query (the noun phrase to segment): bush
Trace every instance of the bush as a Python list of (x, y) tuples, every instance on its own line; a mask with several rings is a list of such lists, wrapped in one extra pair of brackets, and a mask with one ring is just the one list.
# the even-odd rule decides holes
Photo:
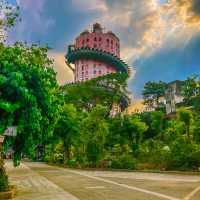
[(170, 155), (170, 149), (168, 146), (161, 142), (156, 140), (150, 140), (142, 144), (140, 154), (139, 156), (140, 160), (140, 164), (138, 165), (138, 169), (144, 170), (147, 169), (155, 169), (164, 170), (167, 168), (168, 164), (168, 159)]
[(79, 166), (78, 162), (74, 159), (70, 160), (68, 160), (65, 164), (69, 167), (73, 168), (77, 168)]
[(177, 169), (184, 170), (191, 169), (195, 169), (199, 168), (200, 164), (200, 145), (189, 143), (186, 139), (182, 138), (179, 138), (173, 142), (170, 148), (171, 148), (171, 156), (169, 157), (168, 168), (171, 169)]
[(136, 169), (137, 162), (136, 161), (131, 155), (123, 155), (121, 156), (116, 158), (112, 160), (111, 159), (111, 163), (110, 167), (112, 168), (119, 169)]

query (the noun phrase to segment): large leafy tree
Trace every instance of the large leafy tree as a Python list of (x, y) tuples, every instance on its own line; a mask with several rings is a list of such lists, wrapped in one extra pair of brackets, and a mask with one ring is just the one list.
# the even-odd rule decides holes
[(55, 127), (54, 134), (54, 138), (58, 138), (59, 139), (63, 142), (64, 156), (64, 162), (67, 162), (65, 161), (70, 160), (70, 154), (72, 145), (76, 143), (77, 142), (80, 130), (80, 123), (81, 115), (79, 114), (78, 113), (75, 107), (71, 104), (64, 104), (61, 109), (61, 111), (59, 119)]
[[(10, 5), (9, 5), (8, 1), (4, 0), (0, 0), (0, 43), (2, 43), (6, 41), (6, 34), (9, 28), (13, 26), (17, 20), (19, 16), (19, 9), (18, 7), (14, 7)], [(3, 191), (7, 191), (9, 188), (8, 178), (5, 171), (3, 159), (0, 158), (0, 192)], [(5, 107), (8, 109), (9, 105), (11, 108), (11, 105), (7, 104), (3, 103), (5, 102), (0, 102), (1, 106)], [(1, 73), (0, 75), (0, 84), (1, 86), (2, 78)], [(0, 154), (2, 151), (2, 147), (0, 147)], [(1, 96), (1, 92), (0, 90), (0, 94)], [(15, 106), (14, 104), (13, 109)], [(0, 121), (2, 120), (1, 118)], [(1, 131), (0, 133), (1, 135)]]
[(71, 84), (65, 85), (62, 89), (65, 94), (65, 101), (73, 104), (80, 110), (84, 110), (89, 111), (98, 104), (105, 106), (110, 110), (112, 107), (114, 103), (115, 103), (119, 104), (122, 108), (123, 109), (128, 106), (130, 100), (129, 99), (127, 88), (127, 82), (128, 75), (125, 73), (113, 73), (115, 74), (110, 74), (94, 79), (88, 81), (83, 83)]
[(17, 126), (17, 136), (9, 140), (13, 146), (15, 152), (14, 155), (15, 164), (18, 164), (17, 160), (20, 160), (22, 153), (33, 154), (34, 151), (37, 144), (45, 143), (45, 141), (52, 133), (59, 114), (59, 108), (61, 96), (59, 90), (56, 79), (56, 75), (51, 66), (52, 62), (47, 56), (47, 48), (41, 48), (35, 45), (29, 47), (20, 43), (16, 43), (14, 46), (6, 47), (2, 44), (0, 46), (0, 125), (1, 135), (8, 126)]
[(191, 141), (191, 126), (193, 122), (194, 119), (192, 111), (184, 108), (180, 108), (178, 111), (177, 116), (178, 114), (178, 119), (182, 122), (184, 123), (185, 129), (185, 133), (187, 137), (188, 140)]
[(106, 116), (107, 112), (106, 108), (101, 105), (97, 105), (97, 106), (92, 109), (92, 110), (84, 120), (83, 118), (81, 129), (82, 140), (85, 147), (87, 157), (89, 162), (93, 165), (95, 165), (100, 161), (103, 156), (105, 143), (106, 141), (106, 137), (109, 133), (108, 124), (106, 120)]
[(133, 155), (137, 156), (141, 142), (143, 138), (143, 133), (147, 130), (148, 126), (143, 122), (141, 121), (140, 117), (136, 115), (131, 115), (133, 116), (125, 116), (123, 122), (124, 131), (123, 133), (123, 137), (127, 138), (127, 140), (131, 149), (132, 149)]
[(182, 94), (184, 98), (184, 102), (186, 106), (190, 106), (194, 107), (197, 112), (200, 112), (200, 81), (199, 76), (190, 76), (192, 77), (188, 77), (186, 81), (185, 80), (182, 89)]
[(165, 82), (161, 81), (157, 82), (152, 82), (150, 81), (146, 83), (143, 90), (142, 95), (143, 93), (144, 102), (145, 104), (150, 106), (153, 107), (158, 107), (159, 105), (159, 98), (164, 96), (167, 85)]

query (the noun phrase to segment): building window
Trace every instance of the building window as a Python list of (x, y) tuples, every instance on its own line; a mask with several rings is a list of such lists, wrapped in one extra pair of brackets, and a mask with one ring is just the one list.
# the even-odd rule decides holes
[(86, 75), (88, 75), (88, 71), (86, 71)]
[(109, 47), (109, 39), (105, 40), (107, 41), (107, 47)]
[(100, 43), (102, 40), (100, 36), (99, 41)]
[(96, 70), (95, 69), (93, 73), (96, 74)]
[(84, 72), (82, 72), (82, 75), (84, 75)]
[(94, 44), (94, 48), (97, 48), (97, 46), (98, 45)]
[(84, 70), (84, 65), (82, 65), (82, 70)]
[(89, 38), (87, 38), (87, 42), (89, 42)]
[(102, 73), (100, 69), (99, 72), (100, 75)]
[(97, 40), (96, 36), (94, 39), (95, 43)]
[(96, 64), (94, 64), (94, 68), (96, 68)]

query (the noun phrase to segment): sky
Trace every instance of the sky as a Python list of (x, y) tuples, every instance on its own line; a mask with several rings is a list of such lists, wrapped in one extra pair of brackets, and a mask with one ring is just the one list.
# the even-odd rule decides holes
[(67, 50), (67, 45), (73, 43), (76, 36), (82, 31), (91, 27), (93, 23), (97, 22), (101, 23), (106, 30), (111, 30), (117, 34), (121, 41), (121, 56), (132, 68), (132, 75), (128, 81), (129, 89), (133, 94), (133, 98), (141, 98), (141, 94), (144, 84), (148, 81), (156, 81), (160, 80), (168, 82), (175, 80), (185, 80), (189, 75), (200, 74), (200, 0), (9, 0), (13, 5), (17, 4), (20, 6), (21, 20), (8, 34), (8, 40), (10, 44), (17, 41), (22, 41), (30, 43), (39, 43), (42, 45), (47, 44), (53, 49), (49, 53), (50, 57), (54, 58), (58, 81), (62, 84), (72, 80), (72, 74), (65, 64), (64, 57)]

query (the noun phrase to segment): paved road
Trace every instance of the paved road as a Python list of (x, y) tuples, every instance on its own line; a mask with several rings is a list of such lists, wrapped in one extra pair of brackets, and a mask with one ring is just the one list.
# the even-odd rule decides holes
[(88, 171), (67, 169), (54, 167), (41, 163), (24, 163), (18, 168), (13, 168), (11, 162), (6, 162), (6, 166), (11, 182), (17, 185), (19, 191), (16, 200), (84, 200), (167, 200), (200, 200), (200, 176), (188, 175), (175, 175), (163, 174), (147, 173), (125, 172)]

